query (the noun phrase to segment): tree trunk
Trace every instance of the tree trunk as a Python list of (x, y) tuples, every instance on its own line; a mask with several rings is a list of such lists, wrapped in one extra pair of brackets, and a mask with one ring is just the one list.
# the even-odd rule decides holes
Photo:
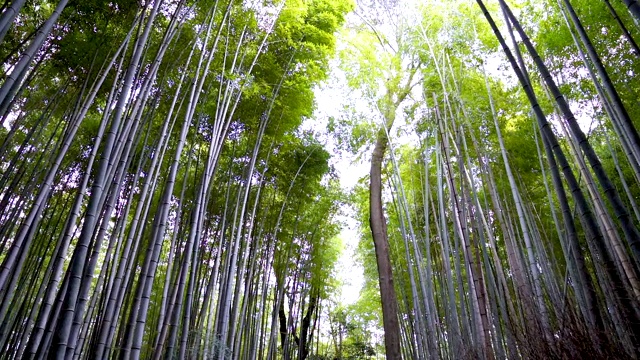
[(298, 343), (299, 351), (298, 360), (305, 360), (308, 356), (310, 351), (309, 346), (309, 342), (314, 332), (309, 332), (311, 325), (311, 318), (315, 311), (319, 300), (319, 296), (311, 294), (309, 304), (306, 312), (302, 320), (302, 324), (300, 334), (299, 345)]
[(398, 317), (398, 306), (393, 281), (386, 224), (382, 204), (381, 192), (382, 188), (381, 173), (382, 162), (388, 141), (384, 128), (378, 134), (371, 160), (370, 183), (370, 215), (369, 222), (374, 243), (379, 276), (379, 280), (385, 338), (386, 356), (388, 360), (401, 359), (400, 348), (400, 331)]

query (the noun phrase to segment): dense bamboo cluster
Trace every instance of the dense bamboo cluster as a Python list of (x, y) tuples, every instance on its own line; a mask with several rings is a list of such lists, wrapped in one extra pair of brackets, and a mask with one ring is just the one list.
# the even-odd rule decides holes
[[(359, 359), (382, 356), (383, 349), (370, 342), (376, 326), (383, 329), (387, 359), (640, 358), (640, 135), (640, 84), (640, 6), (637, 0), (542, 0), (523, 3), (506, 0), (359, 1), (355, 17), (345, 19), (353, 4), (343, 0), (232, 1), (212, 0), (14, 1), (0, 6), (0, 359), (59, 359)], [(315, 87), (329, 77), (329, 61), (336, 47), (336, 36), (344, 41), (339, 47), (342, 72), (352, 91), (340, 118), (327, 121), (337, 140), (359, 154), (372, 154), (368, 185), (357, 188), (350, 199), (358, 210), (363, 230), (359, 251), (367, 280), (359, 303), (348, 308), (336, 303), (335, 269), (340, 250), (338, 213), (348, 199), (341, 191), (327, 151), (314, 132), (300, 130), (303, 120), (313, 121)]]
[(3, 59), (0, 94), (0, 168), (0, 358), (102, 359), (173, 358), (245, 359), (306, 358), (315, 339), (321, 302), (326, 299), (336, 258), (336, 215), (340, 194), (328, 166), (329, 155), (311, 134), (295, 130), (312, 111), (312, 85), (326, 76), (327, 60), (334, 46), (333, 34), (348, 10), (348, 4), (327, 1), (299, 2), (156, 1), (73, 2), (4, 2), (0, 24), (0, 55)]
[[(608, 2), (598, 7), (583, 1), (577, 9), (568, 0), (549, 2), (550, 9), (536, 8), (546, 2), (521, 6), (514, 11), (506, 1), (478, 1), (474, 4), (456, 1), (448, 14), (438, 13), (446, 7), (431, 1), (415, 21), (401, 19), (397, 9), (387, 7), (380, 11), (392, 20), (376, 29), (365, 22), (379, 40), (375, 47), (386, 50), (391, 60), (384, 71), (384, 89), (367, 89), (377, 109), (382, 138), (388, 143), (387, 184), (388, 234), (395, 290), (381, 287), (388, 275), (379, 262), (381, 248), (371, 220), (375, 252), (367, 235), (362, 239), (361, 252), (364, 262), (372, 262), (376, 253), (384, 318), (400, 318), (400, 354), (395, 355), (387, 340), (387, 359), (625, 358), (640, 357), (639, 224), (637, 200), (640, 193), (637, 123), (639, 119), (637, 73), (640, 63), (635, 44), (637, 13), (621, 14)], [(555, 30), (525, 27), (519, 19), (543, 15), (559, 20), (569, 37), (567, 55), (547, 50), (547, 60), (537, 51), (548, 46), (530, 39), (531, 33), (541, 40)], [(411, 125), (400, 131), (416, 132), (420, 141), (410, 142), (394, 134), (392, 124), (400, 118)], [(497, 56), (504, 59), (513, 78), (484, 70)], [(599, 24), (584, 24), (578, 12), (601, 11), (591, 18), (604, 18)], [(398, 313), (383, 308), (390, 291), (395, 292)], [(560, 81), (581, 85), (580, 89), (561, 90)], [(624, 58), (622, 64), (609, 64), (599, 56)], [(586, 98), (592, 106), (588, 107), (564, 95), (568, 92), (576, 98)], [(371, 165), (379, 163), (378, 139)], [(599, 31), (599, 49), (594, 45), (593, 34)], [(367, 206), (360, 205), (363, 228)], [(417, 66), (421, 79), (415, 82)], [(369, 266), (370, 284), (374, 273)], [(587, 107), (595, 110), (585, 116)]]

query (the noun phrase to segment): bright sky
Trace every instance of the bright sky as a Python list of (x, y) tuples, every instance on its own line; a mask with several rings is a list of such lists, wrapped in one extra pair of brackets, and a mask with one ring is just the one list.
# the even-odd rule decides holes
[[(369, 170), (369, 165), (365, 157), (359, 162), (354, 155), (338, 150), (334, 136), (327, 133), (327, 125), (330, 117), (341, 118), (343, 109), (352, 95), (347, 86), (345, 76), (339, 68), (337, 61), (331, 61), (332, 73), (327, 83), (315, 89), (317, 107), (313, 118), (307, 120), (302, 126), (302, 130), (313, 130), (319, 139), (325, 143), (326, 149), (332, 156), (330, 162), (337, 171), (341, 186), (345, 192), (349, 192), (357, 183), (359, 179), (367, 175)], [(355, 252), (359, 239), (358, 229), (359, 225), (351, 209), (342, 209), (345, 215), (340, 217), (340, 222), (345, 224), (339, 234), (344, 246), (338, 266), (339, 279), (343, 285), (339, 300), (344, 304), (351, 304), (356, 302), (363, 284), (363, 269), (355, 262)]]
[[(331, 71), (328, 81), (315, 89), (316, 105), (316, 110), (312, 119), (308, 119), (302, 126), (302, 130), (312, 130), (320, 140), (325, 143), (326, 149), (332, 156), (330, 161), (338, 173), (341, 186), (345, 192), (350, 192), (360, 179), (368, 175), (370, 168), (370, 149), (365, 149), (363, 153), (359, 154), (360, 158), (355, 155), (337, 148), (336, 139), (332, 134), (327, 134), (327, 125), (330, 118), (340, 119), (345, 116), (345, 108), (354, 107), (357, 114), (367, 114), (372, 112), (369, 105), (360, 95), (349, 88), (345, 74), (340, 68), (339, 59), (334, 59), (329, 62)], [(338, 266), (339, 279), (343, 285), (339, 299), (343, 305), (352, 304), (357, 301), (364, 282), (363, 268), (356, 261), (356, 251), (359, 240), (359, 224), (352, 209), (343, 209), (344, 216), (339, 219), (344, 225), (340, 234), (344, 247)], [(337, 49), (346, 46), (340, 43), (342, 37), (338, 36)], [(354, 14), (350, 14), (347, 21), (353, 21)], [(407, 136), (402, 142), (406, 142), (411, 137)], [(396, 123), (401, 125), (403, 120)]]

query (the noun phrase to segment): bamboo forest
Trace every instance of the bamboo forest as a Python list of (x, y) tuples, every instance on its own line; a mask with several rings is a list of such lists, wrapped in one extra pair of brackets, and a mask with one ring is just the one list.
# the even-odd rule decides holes
[(0, 359), (99, 359), (330, 360), (363, 359), (640, 359), (640, 29), (640, 0), (1, 0), (0, 9)]

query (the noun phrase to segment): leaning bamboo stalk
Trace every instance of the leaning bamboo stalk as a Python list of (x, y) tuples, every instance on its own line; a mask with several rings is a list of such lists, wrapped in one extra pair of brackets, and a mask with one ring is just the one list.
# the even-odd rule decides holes
[[(607, 106), (611, 110), (610, 117), (611, 122), (617, 124), (614, 127), (621, 142), (625, 143), (630, 150), (628, 154), (630, 163), (635, 173), (636, 178), (640, 178), (640, 139), (628, 113), (604, 66), (575, 11), (568, 0), (562, 0), (563, 7), (559, 4), (567, 26), (572, 30), (569, 21), (569, 18), (579, 37), (582, 44), (586, 50), (586, 57), (582, 50), (580, 44), (571, 30), (571, 34), (582, 58), (589, 71), (592, 79), (598, 88), (604, 90), (605, 96), (600, 96), (603, 106)], [(591, 68), (595, 68), (596, 72), (602, 83), (601, 85), (591, 69)]]
[(464, 353), (463, 341), (459, 323), (459, 319), (455, 297), (455, 292), (453, 286), (453, 280), (449, 274), (453, 274), (450, 263), (451, 259), (450, 252), (450, 245), (448, 235), (448, 229), (445, 216), (444, 196), (442, 192), (444, 175), (442, 169), (442, 160), (441, 147), (436, 139), (437, 177), (438, 200), (440, 223), (439, 232), (441, 243), (442, 241), (442, 260), (444, 268), (445, 279), (448, 296), (446, 306), (446, 310), (448, 314), (448, 324), (452, 331), (451, 347), (453, 356), (459, 356)]
[[(21, 58), (13, 68), (10, 74), (5, 79), (0, 89), (0, 118), (4, 117), (9, 109), (9, 104), (13, 101), (12, 94), (16, 94), (18, 87), (22, 86), (21, 82), (28, 72), (28, 68), (47, 38), (67, 4), (69, 0), (61, 0), (57, 5), (50, 16), (38, 30), (34, 38), (26, 50), (21, 54)], [(7, 16), (6, 20), (9, 20), (10, 15), (7, 11)], [(8, 24), (4, 25), (5, 30)], [(17, 1), (15, 5), (20, 5)], [(5, 20), (4, 13), (2, 19)]]
[(124, 85), (115, 110), (110, 129), (106, 136), (105, 143), (91, 192), (79, 240), (74, 250), (74, 254), (70, 270), (72, 274), (63, 305), (63, 314), (58, 322), (57, 329), (52, 350), (56, 357), (62, 358), (67, 350), (68, 339), (76, 307), (76, 302), (80, 288), (81, 277), (88, 248), (94, 230), (98, 220), (98, 208), (101, 197), (105, 190), (106, 178), (109, 164), (112, 159), (118, 129), (122, 120), (124, 108), (129, 99), (128, 98), (133, 86), (133, 80), (137, 70), (137, 66), (140, 60), (161, 2), (157, 2), (147, 20), (144, 33), (137, 39), (133, 56), (124, 79)]
[[(140, 357), (140, 350), (149, 304), (151, 291), (166, 227), (170, 200), (176, 179), (179, 162), (185, 144), (189, 126), (192, 120), (199, 95), (207, 75), (206, 70), (200, 75), (203, 64), (207, 68), (216, 49), (218, 36), (214, 38), (213, 49), (201, 53), (196, 70), (197, 80), (193, 81), (185, 116), (174, 158), (170, 168), (169, 181), (165, 187), (161, 208), (156, 215), (155, 235), (152, 241), (153, 245), (148, 250), (145, 256), (145, 265), (142, 272), (141, 280), (137, 286), (136, 302), (130, 315), (129, 326), (133, 335), (127, 339), (123, 356), (127, 357), (130, 351), (134, 358)], [(211, 32), (213, 17), (212, 15), (208, 24), (203, 49), (207, 47)]]
[[(594, 208), (596, 213), (596, 217), (604, 231), (609, 243), (614, 253), (610, 254), (617, 259), (616, 263), (621, 265), (619, 272), (624, 274), (630, 285), (636, 298), (640, 300), (640, 283), (637, 278), (632, 264), (626, 252), (622, 245), (621, 240), (615, 228), (612, 220), (608, 212), (604, 207), (603, 201), (596, 188), (595, 182), (591, 174), (587, 169), (583, 158), (581, 157), (575, 141), (571, 140), (570, 143), (574, 159), (582, 176), (585, 181), (586, 187), (593, 200)], [(565, 133), (569, 131), (566, 127), (566, 123), (562, 122)]]
[(611, 261), (603, 247), (602, 236), (597, 226), (590, 210), (573, 174), (559, 145), (555, 136), (551, 130), (547, 121), (541, 110), (534, 93), (510, 50), (506, 45), (505, 41), (495, 23), (481, 0), (477, 0), (477, 2), (490, 25), (514, 70), (526, 94), (530, 101), (541, 131), (543, 132), (547, 146), (549, 146), (557, 157), (566, 179), (579, 209), (579, 213), (585, 224), (588, 236), (594, 246), (602, 251), (597, 252), (603, 257), (602, 260), (613, 284), (616, 284), (613, 288), (616, 296), (623, 302), (622, 311), (628, 316), (634, 316), (629, 303), (623, 300), (627, 297), (619, 275), (612, 266)]
[(627, 242), (632, 250), (636, 262), (640, 262), (640, 233), (637, 228), (630, 220), (626, 207), (620, 199), (617, 191), (613, 186), (598, 157), (579, 126), (567, 102), (557, 86), (546, 66), (538, 54), (530, 40), (509, 8), (503, 0), (500, 0), (501, 5), (515, 28), (520, 35), (526, 47), (531, 55), (545, 82), (556, 101), (560, 110), (567, 122), (572, 134), (580, 146), (597, 178), (620, 223)]

